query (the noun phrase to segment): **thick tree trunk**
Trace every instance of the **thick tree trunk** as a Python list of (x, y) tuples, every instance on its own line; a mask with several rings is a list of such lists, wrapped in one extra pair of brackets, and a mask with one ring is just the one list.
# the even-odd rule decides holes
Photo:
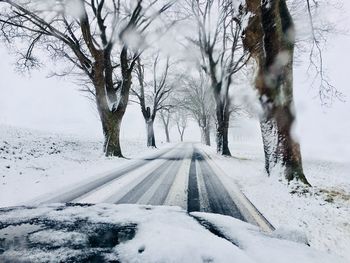
[(106, 79), (110, 74), (110, 67), (103, 53), (96, 54), (95, 62), (92, 70), (93, 74), (92, 78), (96, 93), (96, 103), (102, 125), (103, 133), (105, 138), (104, 147), (105, 156), (110, 156), (123, 157), (120, 144), (120, 130), (122, 119), (125, 113), (128, 102), (131, 82), (131, 72), (128, 68), (125, 50), (122, 53), (123, 55), (121, 60), (123, 61), (122, 72), (123, 82), (121, 89), (120, 99), (118, 100), (117, 96), (110, 79)]
[(104, 144), (103, 149), (106, 156), (123, 157), (120, 144), (120, 129), (122, 120), (126, 107), (122, 107), (118, 109), (115, 108), (111, 109), (108, 100), (105, 87), (104, 68), (104, 63), (102, 59), (101, 61), (97, 61), (94, 65), (94, 83), (96, 94), (96, 103), (100, 118), (102, 126), (104, 137)]
[(123, 112), (110, 111), (108, 107), (105, 95), (97, 93), (96, 100), (98, 110), (100, 118), (102, 124), (102, 128), (104, 136), (104, 152), (106, 156), (110, 156), (123, 157), (120, 144), (120, 129), (123, 116)]
[(265, 90), (273, 90), (272, 95), (270, 91), (263, 94), (269, 99), (273, 101), (272, 105), (263, 105), (267, 114), (268, 120), (272, 121), (275, 125), (277, 136), (277, 147), (272, 147), (272, 157), (275, 164), (280, 163), (284, 169), (284, 175), (287, 181), (297, 180), (309, 185), (303, 171), (301, 154), (299, 145), (292, 136), (292, 128), (295, 119), (293, 111), (293, 61), (295, 40), (294, 39), (294, 25), (285, 0), (276, 0), (269, 5), (266, 4), (262, 6), (262, 16), (264, 35), (264, 43), (266, 55), (264, 69)]
[(114, 114), (110, 112), (104, 112), (101, 118), (104, 136), (105, 139), (104, 144), (104, 151), (106, 156), (110, 156), (123, 157), (120, 145), (120, 128), (122, 120), (123, 119), (116, 115), (118, 114)]
[(154, 121), (152, 119), (148, 119), (147, 121), (146, 119), (147, 138), (147, 147), (152, 147), (156, 148), (155, 138), (154, 131)]
[(294, 38), (294, 25), (285, 0), (272, 0), (261, 3), (260, 0), (246, 1), (247, 5), (247, 11), (251, 11), (253, 15), (250, 21), (250, 25), (245, 32), (244, 41), (245, 48), (250, 51), (257, 63), (259, 68), (259, 72), (256, 79), (256, 87), (260, 96), (260, 101), (264, 112), (264, 116), (261, 122), (263, 140), (265, 156), (265, 167), (269, 175), (276, 164), (282, 165), (284, 177), (289, 181), (297, 180), (309, 185), (303, 171), (300, 147), (291, 134), (293, 124), (295, 119), (293, 111), (293, 58), (295, 41)]
[(291, 133), (293, 122), (294, 124), (294, 116), (291, 110), (290, 106), (283, 106), (275, 108), (275, 116), (277, 133), (278, 139), (277, 146), (274, 153), (275, 159), (282, 164), (284, 168), (284, 172), (285, 176), (288, 181), (297, 180), (309, 185), (309, 183), (306, 178), (303, 171), (302, 160), (299, 143), (296, 142)]

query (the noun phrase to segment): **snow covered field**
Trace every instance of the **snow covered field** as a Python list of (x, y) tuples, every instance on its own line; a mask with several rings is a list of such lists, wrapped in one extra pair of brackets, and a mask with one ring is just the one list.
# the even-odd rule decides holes
[[(122, 164), (131, 161), (126, 159), (109, 158), (103, 157), (102, 146), (102, 141), (80, 138), (73, 136), (54, 134), (0, 125), (0, 206), (9, 206), (18, 204), (47, 193), (54, 192), (69, 185), (73, 185), (90, 177), (110, 171)], [(122, 148), (126, 157), (134, 157), (141, 154), (145, 154), (155, 151), (146, 147), (144, 141), (128, 140), (128, 141), (123, 140)]]
[(324, 251), (332, 251), (350, 260), (350, 162), (345, 161), (344, 156), (340, 156), (344, 161), (340, 160), (334, 155), (329, 155), (328, 161), (319, 154), (315, 155), (315, 151), (305, 151), (304, 158), (304, 168), (307, 178), (314, 188), (308, 189), (296, 189), (291, 186), (287, 186), (275, 176), (267, 177), (264, 170), (263, 151), (258, 141), (241, 138), (236, 138), (230, 145), (233, 158), (220, 157), (215, 154), (215, 149), (203, 146), (207, 152), (211, 154), (218, 165), (230, 176), (234, 179), (246, 195), (252, 202), (277, 229), (297, 230), (306, 234), (311, 246)]

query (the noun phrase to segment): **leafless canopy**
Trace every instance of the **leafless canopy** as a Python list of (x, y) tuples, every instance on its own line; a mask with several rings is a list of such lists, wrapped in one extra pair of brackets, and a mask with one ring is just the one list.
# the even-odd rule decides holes
[[(168, 100), (170, 95), (173, 90), (173, 83), (169, 82), (170, 59), (171, 58), (167, 57), (162, 66), (159, 53), (157, 53), (151, 66), (147, 67), (147, 64), (142, 63), (140, 58), (138, 59), (137, 64), (135, 71), (138, 81), (137, 85), (133, 85), (132, 94), (138, 99), (132, 101), (140, 105), (142, 110), (145, 116), (144, 110), (145, 112), (148, 106), (152, 112), (150, 117), (154, 120), (158, 111), (162, 110), (169, 109), (171, 106)], [(145, 80), (145, 70), (150, 74), (148, 75), (153, 75), (152, 80)], [(160, 67), (161, 67), (165, 68), (160, 74)]]
[[(1, 35), (9, 43), (17, 43), (18, 65), (23, 69), (29, 69), (40, 64), (41, 49), (48, 51), (51, 58), (55, 60), (62, 59), (69, 61), (71, 66), (58, 73), (60, 75), (83, 73), (90, 81), (94, 82), (94, 64), (103, 58), (105, 68), (106, 90), (110, 101), (116, 101), (116, 96), (120, 91), (121, 83), (123, 79), (121, 69), (122, 60), (126, 70), (132, 70), (140, 54), (147, 46), (147, 37), (146, 32), (152, 30), (151, 25), (155, 23), (160, 14), (167, 10), (172, 4), (160, 4), (161, 1), (140, 0), (130, 1), (113, 0), (109, 1), (101, 0), (16, 0), (0, 0), (0, 17)], [(89, 89), (91, 93), (95, 94), (95, 90)]]

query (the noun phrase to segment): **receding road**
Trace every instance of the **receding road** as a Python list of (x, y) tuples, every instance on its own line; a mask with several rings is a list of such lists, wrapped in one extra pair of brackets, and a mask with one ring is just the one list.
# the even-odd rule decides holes
[(40, 200), (39, 203), (67, 202), (86, 203), (144, 204), (149, 205), (177, 205), (190, 212), (208, 212), (231, 216), (244, 221), (252, 222), (259, 225), (265, 225), (267, 229), (272, 227), (267, 221), (243, 195), (236, 188), (228, 187), (234, 183), (218, 172), (211, 161), (201, 148), (189, 143), (184, 143), (168, 149), (164, 149), (149, 157), (135, 160), (131, 163), (121, 167), (117, 170), (98, 178), (69, 189), (65, 192), (50, 196)]

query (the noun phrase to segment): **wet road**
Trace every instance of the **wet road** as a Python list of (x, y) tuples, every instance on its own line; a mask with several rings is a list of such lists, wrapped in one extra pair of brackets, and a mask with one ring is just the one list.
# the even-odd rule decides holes
[[(61, 193), (41, 201), (40, 203), (67, 202), (80, 203), (104, 203), (127, 204), (166, 205), (172, 205), (181, 207), (189, 212), (208, 212), (231, 216), (247, 222), (258, 221), (260, 217), (267, 222), (258, 211), (254, 212), (255, 207), (248, 201), (244, 200), (245, 196), (238, 198), (232, 192), (237, 191), (227, 186), (233, 183), (224, 180), (202, 149), (191, 143), (183, 143), (172, 148), (159, 151), (155, 154), (147, 158), (136, 160), (128, 165), (114, 172), (71, 189), (65, 193)], [(245, 206), (253, 206), (249, 208), (245, 208)]]

